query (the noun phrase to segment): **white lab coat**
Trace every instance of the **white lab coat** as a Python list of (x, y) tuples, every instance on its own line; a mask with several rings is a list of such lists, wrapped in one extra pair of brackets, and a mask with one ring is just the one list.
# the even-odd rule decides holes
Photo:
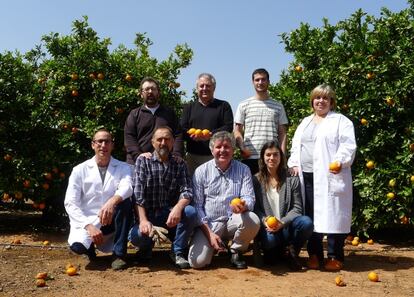
[[(329, 112), (318, 128), (314, 145), (313, 162), (314, 192), (314, 231), (320, 233), (350, 233), (352, 214), (352, 184), (351, 167), (356, 151), (356, 144), (353, 123), (346, 117), (340, 114), (333, 112)], [(298, 166), (303, 200), (305, 196), (303, 178), (301, 166), (301, 140), (304, 129), (312, 120), (315, 115), (311, 115), (302, 120), (295, 132), (292, 142), (291, 154), (287, 164), (290, 167)], [(329, 172), (329, 162), (338, 161), (343, 165), (339, 174), (333, 174)]]
[[(86, 225), (91, 224), (95, 226), (99, 229), (101, 225), (99, 221), (98, 214), (101, 208), (109, 199), (115, 195), (119, 195), (124, 199), (130, 199), (132, 192), (132, 167), (126, 163), (111, 157), (107, 170), (103, 184), (94, 155), (94, 157), (74, 167), (70, 176), (66, 193), (64, 204), (70, 219), (70, 232), (68, 240), (70, 245), (76, 242), (80, 242), (88, 249), (93, 241), (85, 229)], [(113, 234), (104, 237), (104, 243), (96, 248), (105, 252), (111, 252), (113, 245)]]

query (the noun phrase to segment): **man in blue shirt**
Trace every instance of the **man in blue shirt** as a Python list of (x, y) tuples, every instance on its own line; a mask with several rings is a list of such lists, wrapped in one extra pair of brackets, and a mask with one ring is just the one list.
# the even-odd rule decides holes
[(137, 158), (135, 169), (134, 194), (136, 200), (135, 211), (138, 215), (136, 223), (130, 231), (129, 237), (132, 243), (139, 248), (138, 254), (138, 258), (145, 261), (150, 260), (152, 252), (153, 243), (151, 235), (155, 226), (167, 228), (169, 237), (172, 242), (172, 257), (175, 264), (180, 268), (190, 268), (189, 264), (187, 260), (187, 251), (189, 238), (197, 222), (197, 215), (194, 207), (189, 205), (192, 199), (192, 192), (191, 183), (186, 165), (183, 161), (172, 157), (171, 154), (173, 148), (174, 140), (172, 130), (168, 127), (160, 127), (155, 130), (151, 141), (154, 148), (154, 152), (151, 157), (141, 156)]
[[(210, 264), (215, 251), (220, 251), (226, 247), (226, 242), (231, 240), (231, 264), (238, 269), (248, 268), (241, 255), (248, 249), (249, 243), (255, 238), (260, 226), (260, 220), (253, 212), (255, 200), (252, 178), (249, 168), (240, 162), (232, 159), (236, 143), (232, 134), (226, 131), (220, 131), (213, 135), (210, 141), (210, 149), (214, 158), (198, 167), (195, 172), (193, 178), (194, 203), (199, 217), (201, 226), (196, 229), (190, 245), (189, 260), (191, 266), (195, 268), (201, 268)], [(231, 203), (235, 198), (239, 198), (241, 203)]]

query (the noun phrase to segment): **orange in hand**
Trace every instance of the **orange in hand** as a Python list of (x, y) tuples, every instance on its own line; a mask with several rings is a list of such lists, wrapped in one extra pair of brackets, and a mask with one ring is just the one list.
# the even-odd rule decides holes
[(240, 206), (245, 204), (245, 201), (237, 197), (237, 198), (232, 199), (230, 203), (231, 206)]
[(201, 129), (197, 129), (194, 131), (194, 135), (199, 136), (203, 135), (202, 134), (202, 130)]
[(191, 135), (195, 133), (196, 129), (195, 128), (191, 128), (186, 132), (190, 135)]
[(272, 216), (270, 216), (266, 218), (266, 222), (267, 226), (271, 229), (276, 229), (279, 224), (279, 222), (276, 217)]
[(329, 164), (329, 170), (335, 172), (339, 172), (341, 169), (341, 163), (339, 161), (335, 161)]
[(203, 129), (201, 132), (203, 136), (207, 136), (210, 135), (210, 131), (207, 129)]

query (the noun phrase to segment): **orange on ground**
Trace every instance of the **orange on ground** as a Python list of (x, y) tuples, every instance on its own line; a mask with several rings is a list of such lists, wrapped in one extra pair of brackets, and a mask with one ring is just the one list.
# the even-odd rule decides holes
[(46, 279), (47, 277), (47, 272), (40, 272), (39, 274), (38, 272), (35, 278), (38, 279)]
[(372, 239), (368, 239), (367, 242), (367, 244), (372, 245), (374, 244), (374, 241)]
[(359, 244), (359, 240), (353, 239), (351, 243), (353, 246), (358, 246)]
[(51, 243), (47, 240), (45, 240), (45, 242), (44, 240), (42, 244), (45, 246), (51, 245), (49, 244)]
[(344, 282), (342, 277), (340, 276), (336, 276), (335, 279), (335, 283), (336, 285), (341, 287), (346, 286), (346, 283)]
[(66, 274), (70, 276), (73, 276), (77, 274), (77, 270), (76, 267), (72, 266), (70, 268), (69, 266), (66, 270)]
[(65, 266), (65, 268), (66, 270), (72, 267), (75, 267), (75, 265), (71, 263), (67, 263)]
[(44, 279), (36, 279), (36, 282), (35, 283), (37, 287), (45, 287), (46, 285), (46, 283)]
[(370, 272), (368, 275), (368, 279), (373, 282), (377, 282), (379, 281), (379, 277), (377, 273), (373, 272)]

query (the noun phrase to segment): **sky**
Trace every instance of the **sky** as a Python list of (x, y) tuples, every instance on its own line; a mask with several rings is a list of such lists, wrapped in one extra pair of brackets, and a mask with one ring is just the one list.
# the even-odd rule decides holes
[(255, 68), (265, 68), (269, 71), (271, 83), (277, 82), (283, 69), (287, 69), (292, 61), (292, 56), (285, 51), (279, 35), (297, 29), (301, 23), (307, 23), (314, 27), (321, 27), (323, 18), (327, 18), (331, 25), (348, 18), (359, 8), (370, 15), (380, 16), (381, 7), (386, 7), (392, 11), (397, 12), (408, 7), (406, 0), (291, 0), (287, 1), (269, 0), (212, 0), (208, 1), (186, 0), (129, 0), (121, 1), (99, 0), (73, 0), (69, 1), (49, 0), (0, 0), (0, 52), (19, 50), (22, 54), (41, 43), (41, 36), (54, 32), (66, 35), (71, 33), (72, 22), (86, 15), (90, 26), (97, 32), (100, 38), (111, 38), (113, 49), (122, 44), (129, 48), (135, 48), (133, 44), (136, 33), (145, 33), (154, 42), (150, 49), (150, 55), (162, 61), (171, 53), (177, 44), (187, 43), (194, 53), (192, 64), (183, 70), (178, 80), (181, 85), (180, 90), (187, 92), (187, 99), (190, 99), (198, 74), (205, 72), (213, 74), (217, 82), (215, 97), (227, 101), (231, 104), (234, 114), (239, 103), (254, 94), (251, 78), (251, 74)]

